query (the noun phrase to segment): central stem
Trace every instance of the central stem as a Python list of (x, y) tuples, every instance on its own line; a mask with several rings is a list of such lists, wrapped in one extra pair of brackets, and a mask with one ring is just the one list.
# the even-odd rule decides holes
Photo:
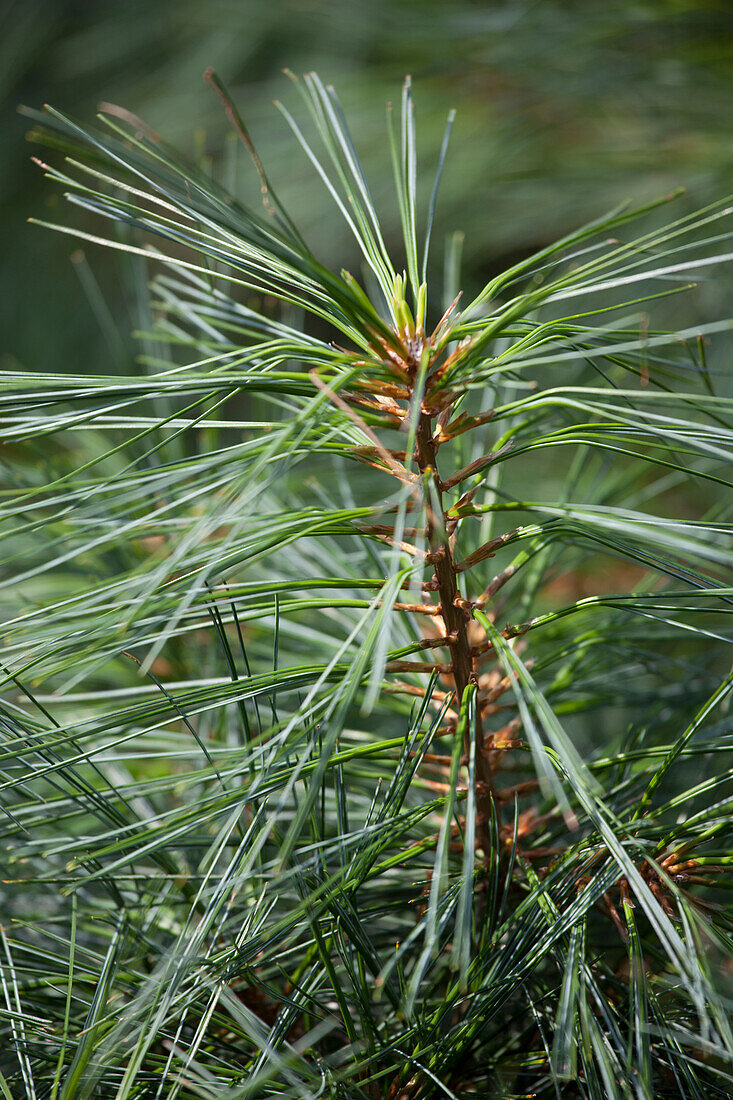
[[(416, 435), (416, 460), (421, 474), (432, 479), (434, 492), (426, 494), (426, 533), (439, 594), (442, 616), (447, 634), (455, 639), (450, 647), (451, 665), (459, 711), (467, 685), (476, 680), (468, 630), (469, 615), (459, 603), (456, 565), (450, 545), (443, 502), (444, 489), (437, 468), (437, 451), (433, 433), (432, 417), (426, 413), (421, 413)], [(490, 823), (493, 797), (493, 777), (491, 763), (484, 745), (480, 708), (477, 704), (474, 725), (466, 728), (464, 751), (469, 755), (472, 737), (475, 743), (476, 799), (478, 815), (478, 839), (486, 858), (490, 849)]]

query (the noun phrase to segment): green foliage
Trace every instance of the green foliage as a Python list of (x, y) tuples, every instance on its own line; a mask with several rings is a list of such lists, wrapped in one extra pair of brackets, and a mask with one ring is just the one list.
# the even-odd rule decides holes
[[(629, 196), (647, 200), (683, 184), (690, 189), (687, 210), (733, 190), (733, 147), (729, 137), (733, 110), (733, 7), (725, 0), (612, 0), (594, 4), (568, 0), (451, 0), (282, 0), (270, 5), (257, 0), (93, 0), (6, 0), (0, 8), (0, 84), (4, 90), (3, 143), (0, 147), (0, 204), (5, 248), (0, 253), (0, 327), (6, 364), (55, 373), (78, 361), (101, 364), (108, 344), (70, 267), (66, 240), (27, 232), (26, 217), (57, 218), (57, 198), (31, 166), (17, 103), (56, 103), (78, 118), (89, 118), (100, 101), (125, 105), (186, 151), (206, 147), (234, 196), (252, 198), (215, 97), (201, 94), (200, 72), (213, 64), (245, 109), (249, 128), (296, 222), (320, 258), (336, 268), (352, 264), (346, 224), (333, 219), (327, 191), (310, 186), (307, 159), (295, 157), (288, 128), (272, 114), (272, 100), (282, 94), (282, 69), (315, 69), (338, 87), (368, 176), (387, 245), (398, 254), (399, 209), (392, 200), (390, 158), (384, 155), (384, 126), (377, 105), (392, 97), (405, 72), (419, 79), (420, 156), (431, 166), (439, 155), (446, 106), (459, 108), (451, 143), (451, 167), (441, 188), (440, 212), (445, 224), (465, 231), (462, 286), (475, 285)], [(726, 312), (732, 280), (720, 276), (677, 305), (691, 323)], [(93, 267), (124, 339), (131, 326), (114, 256), (95, 255)], [(46, 325), (36, 322), (41, 307)]]
[(629, 222), (652, 209), (620, 207), (496, 276), (469, 302), (458, 296), (459, 238), (450, 240), (442, 294), (428, 257), (438, 182), (419, 174), (410, 84), (388, 133), (405, 254), (392, 255), (336, 95), (313, 74), (296, 83), (303, 109), (280, 108), (355, 240), (362, 269), (338, 274), (318, 261), (276, 195), (224, 86), (209, 76), (258, 171), (264, 208), (245, 207), (133, 117), (116, 109), (95, 132), (51, 110), (38, 117), (41, 139), (68, 159), (47, 172), (74, 205), (103, 220), (98, 234), (63, 223), (57, 230), (122, 251), (137, 270), (156, 272), (137, 371), (2, 374), (5, 562), (2, 737), (3, 879), (1, 1090), (33, 1097), (387, 1097), (727, 1097), (733, 1076), (724, 969), (731, 948), (724, 875), (730, 863), (730, 495), (733, 399), (722, 395), (705, 346), (727, 321), (668, 333), (654, 323), (655, 302), (684, 293), (690, 279), (729, 258), (730, 210), (723, 201), (628, 235)]

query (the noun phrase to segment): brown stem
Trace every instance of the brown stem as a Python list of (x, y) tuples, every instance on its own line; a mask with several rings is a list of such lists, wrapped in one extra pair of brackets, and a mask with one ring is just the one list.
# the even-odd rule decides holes
[[(423, 412), (419, 421), (416, 436), (416, 459), (421, 476), (432, 478), (433, 492), (426, 498), (426, 537), (431, 549), (430, 559), (433, 565), (446, 633), (455, 637), (455, 642), (450, 648), (450, 668), (455, 684), (457, 705), (459, 709), (468, 683), (476, 682), (468, 630), (469, 615), (458, 591), (456, 565), (446, 531), (446, 517), (442, 502), (443, 486), (437, 468), (436, 449), (431, 416)], [(485, 752), (481, 717), (478, 707), (473, 730), (467, 730), (464, 752), (469, 753), (472, 737), (475, 743), (477, 808), (479, 823), (479, 843), (487, 858), (490, 850), (490, 826), (493, 797), (493, 773), (489, 755)]]

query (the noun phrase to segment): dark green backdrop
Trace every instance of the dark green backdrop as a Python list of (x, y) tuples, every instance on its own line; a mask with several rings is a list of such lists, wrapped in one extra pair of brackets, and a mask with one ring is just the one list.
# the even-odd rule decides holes
[[(123, 104), (193, 155), (212, 154), (215, 172), (235, 172), (238, 191), (256, 200), (257, 185), (245, 156), (233, 156), (219, 104), (200, 79), (205, 66), (214, 65), (234, 93), (260, 150), (315, 250), (329, 261), (351, 263), (351, 253), (320, 189), (271, 100), (297, 101), (281, 69), (315, 70), (339, 87), (389, 231), (396, 228), (384, 127), (384, 102), (398, 96), (402, 75), (413, 74), (426, 167), (433, 168), (447, 107), (459, 109), (445, 178), (437, 230), (442, 234), (459, 227), (466, 231), (465, 268), (467, 278), (480, 276), (627, 197), (642, 199), (682, 184), (690, 190), (683, 202), (695, 206), (733, 189), (733, 4), (698, 0), (608, 0), (604, 4), (567, 0), (470, 2), (466, 0), (103, 0), (5, 0), (0, 13), (0, 83), (3, 93), (0, 169), (3, 226), (0, 277), (0, 351), (6, 362), (44, 371), (87, 363), (94, 372), (114, 371), (115, 357), (69, 259), (74, 243), (24, 223), (29, 215), (73, 220), (78, 215), (58, 208), (58, 196), (29, 161), (28, 128), (16, 105), (49, 103), (89, 121), (99, 100)], [(123, 333), (135, 323), (118, 283), (126, 276), (113, 256), (99, 252), (87, 256)], [(726, 282), (701, 290), (689, 306), (699, 319), (728, 312)]]

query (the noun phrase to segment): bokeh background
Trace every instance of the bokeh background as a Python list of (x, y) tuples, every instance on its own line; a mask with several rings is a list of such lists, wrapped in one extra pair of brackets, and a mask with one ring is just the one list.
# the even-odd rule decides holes
[[(3, 224), (0, 258), (0, 354), (5, 365), (49, 372), (87, 364), (91, 373), (113, 372), (121, 358), (134, 354), (135, 290), (113, 253), (88, 252), (89, 266), (70, 263), (74, 242), (25, 223), (29, 216), (80, 222), (77, 213), (63, 211), (56, 191), (30, 162), (29, 125), (16, 108), (47, 102), (88, 123), (102, 100), (130, 109), (193, 158), (210, 158), (212, 170), (256, 204), (258, 185), (245, 153), (237, 151), (218, 102), (201, 80), (202, 71), (212, 64), (232, 91), (271, 175), (313, 248), (324, 260), (340, 265), (352, 262), (351, 245), (272, 100), (297, 103), (297, 95), (281, 69), (316, 70), (340, 92), (389, 237), (396, 238), (398, 228), (385, 135), (384, 102), (398, 98), (403, 75), (413, 74), (421, 150), (428, 181), (435, 166), (447, 108), (459, 109), (441, 199), (438, 234), (465, 230), (464, 281), (472, 284), (625, 198), (641, 201), (682, 185), (688, 189), (679, 212), (733, 191), (733, 3), (698, 0), (502, 0), (41, 0), (6, 0), (0, 7), (0, 196)], [(689, 306), (699, 320), (729, 314), (730, 278), (716, 276)], [(88, 274), (93, 271), (106, 306), (95, 301)]]

